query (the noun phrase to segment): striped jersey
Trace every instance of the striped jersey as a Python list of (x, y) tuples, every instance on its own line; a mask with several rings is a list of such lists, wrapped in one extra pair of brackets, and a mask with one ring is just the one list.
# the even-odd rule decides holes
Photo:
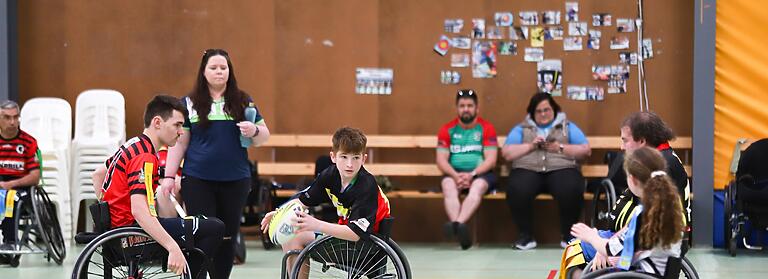
[(336, 165), (331, 165), (319, 174), (313, 183), (300, 193), (299, 199), (305, 206), (315, 206), (325, 202), (330, 202), (336, 209), (339, 217), (338, 224), (346, 225), (361, 238), (365, 238), (372, 233), (379, 232), (379, 225), (382, 220), (390, 216), (390, 206), (389, 201), (376, 182), (375, 177), (362, 167), (356, 176), (347, 187), (342, 190), (341, 177)]
[(496, 132), (492, 124), (477, 116), (477, 124), (473, 127), (469, 129), (464, 129), (459, 123), (459, 119), (457, 118), (449, 122), (442, 127), (438, 134), (438, 151), (445, 151), (450, 152), (449, 162), (454, 169), (458, 171), (472, 171), (484, 161), (484, 150), (493, 149), (497, 149), (498, 147)]
[(35, 138), (20, 129), (17, 136), (11, 139), (7, 139), (0, 137), (0, 175), (8, 179), (15, 179), (20, 178), (28, 174), (32, 170), (38, 169), (40, 164), (36, 155), (38, 146)]
[[(102, 188), (104, 195), (103, 200), (108, 203), (111, 217), (111, 224), (113, 228), (133, 224), (135, 220), (131, 212), (131, 203), (130, 196), (134, 194), (148, 195), (148, 188), (152, 191), (149, 195), (153, 195), (159, 181), (158, 169), (159, 161), (151, 141), (147, 136), (142, 134), (127, 141), (105, 162), (107, 171)], [(152, 209), (153, 202), (149, 208)]]

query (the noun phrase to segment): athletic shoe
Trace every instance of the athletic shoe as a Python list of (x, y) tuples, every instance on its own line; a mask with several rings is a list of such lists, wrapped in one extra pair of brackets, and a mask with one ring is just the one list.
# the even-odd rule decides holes
[(447, 222), (443, 225), (443, 230), (444, 236), (448, 239), (452, 239), (456, 234), (457, 229), (458, 225), (458, 222), (449, 222), (451, 221)]
[(522, 250), (526, 250), (533, 249), (537, 247), (537, 243), (532, 237), (524, 235), (521, 235), (519, 239), (515, 242), (514, 247), (517, 249)]
[(470, 248), (472, 246), (472, 242), (470, 237), (469, 228), (463, 223), (458, 223), (457, 228), (457, 234), (459, 241), (462, 250), (466, 250)]
[(15, 245), (11, 243), (3, 243), (1, 244), (0, 245), (0, 251), (12, 251), (17, 250)]

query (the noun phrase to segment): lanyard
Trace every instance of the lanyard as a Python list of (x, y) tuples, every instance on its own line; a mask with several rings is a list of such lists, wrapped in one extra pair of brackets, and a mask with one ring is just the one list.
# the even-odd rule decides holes
[(632, 258), (635, 253), (635, 233), (637, 230), (637, 218), (643, 210), (643, 206), (638, 204), (632, 212), (632, 216), (627, 229), (626, 237), (624, 237), (624, 248), (621, 252), (621, 257), (619, 258), (619, 262), (618, 267), (624, 270), (629, 270), (629, 266), (632, 265)]
[(643, 209), (642, 205), (638, 205), (632, 212), (631, 219), (628, 225), (628, 229), (625, 235), (626, 235), (622, 252), (617, 266), (624, 270), (628, 270), (631, 265), (632, 259), (634, 255), (634, 242), (637, 230), (637, 219), (639, 215)]
[(147, 195), (147, 201), (150, 213), (153, 217), (157, 217), (153, 185), (153, 180), (154, 164), (149, 162), (144, 163), (143, 171), (144, 179)]
[(5, 197), (5, 212), (4, 217), (10, 218), (13, 217), (14, 209), (14, 199), (16, 195), (16, 190), (7, 190)]

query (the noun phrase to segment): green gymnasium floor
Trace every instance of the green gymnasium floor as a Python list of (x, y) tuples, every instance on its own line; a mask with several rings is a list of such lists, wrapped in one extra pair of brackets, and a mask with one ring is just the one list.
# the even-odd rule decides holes
[[(444, 279), (475, 278), (479, 279), (504, 278), (547, 278), (551, 269), (558, 269), (561, 248), (540, 248), (530, 251), (518, 251), (504, 246), (476, 246), (466, 251), (462, 251), (456, 246), (447, 244), (429, 245), (419, 245), (409, 244), (402, 247), (409, 258), (414, 278), (419, 279), (439, 278)], [(700, 274), (701, 278), (766, 278), (768, 273), (768, 253), (742, 251), (734, 258), (717, 249), (693, 249), (688, 256)], [(69, 278), (74, 261), (83, 246), (76, 246), (68, 251), (68, 255), (63, 266), (47, 263), (41, 255), (24, 256), (19, 268), (12, 268), (6, 265), (0, 267), (0, 279), (23, 278), (63, 279)], [(278, 250), (263, 251), (260, 242), (252, 241), (247, 243), (248, 253), (246, 264), (235, 267), (232, 278), (279, 278), (279, 269), (282, 253)]]

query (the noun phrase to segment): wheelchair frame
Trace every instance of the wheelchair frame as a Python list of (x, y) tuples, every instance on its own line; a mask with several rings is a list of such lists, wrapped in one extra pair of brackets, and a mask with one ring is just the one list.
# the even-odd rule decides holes
[[(18, 267), (21, 255), (30, 254), (45, 254), (46, 259), (49, 261), (53, 260), (57, 265), (61, 265), (66, 255), (66, 248), (59, 223), (57, 214), (54, 206), (44, 189), (40, 186), (32, 186), (29, 190), (31, 205), (26, 205), (23, 200), (19, 200), (14, 211), (14, 216), (18, 216), (14, 225), (14, 229), (18, 240), (14, 250), (0, 250), (0, 255), (9, 256), (11, 267)], [(22, 231), (20, 238), (19, 231)]]
[[(102, 264), (94, 263), (103, 273), (102, 278), (112, 278), (113, 269), (124, 267), (128, 270), (117, 269), (127, 278), (149, 278), (144, 271), (151, 267), (159, 266), (159, 270), (149, 274), (152, 275), (167, 271), (167, 251), (140, 227), (128, 227), (110, 228), (111, 224), (107, 203), (95, 203), (90, 208), (97, 232), (89, 232), (79, 233), (75, 238), (76, 242), (81, 244), (88, 243), (76, 260), (72, 273), (71, 279), (80, 279), (89, 278), (89, 274), (96, 274), (89, 271), (88, 265), (95, 252), (102, 256)], [(205, 274), (212, 265), (210, 261), (200, 249), (187, 246), (180, 242), (181, 251), (188, 257), (192, 254), (203, 257), (203, 267), (198, 275), (193, 278), (201, 277), (205, 279)], [(193, 279), (188, 265), (186, 271), (179, 278)], [(148, 264), (147, 269), (140, 269), (143, 259)], [(118, 254), (122, 254), (122, 259), (118, 258)], [(102, 251), (96, 250), (102, 246)], [(169, 278), (165, 276), (161, 278)]]
[[(750, 232), (745, 229), (745, 225), (750, 219), (748, 215), (744, 211), (742, 201), (738, 197), (738, 187), (747, 187), (747, 185), (743, 185), (738, 181), (733, 181), (725, 188), (724, 203), (724, 226), (724, 240), (725, 248), (731, 256), (735, 256), (739, 240), (740, 240), (746, 249), (751, 250), (763, 250), (763, 246), (755, 246), (748, 244), (746, 239), (750, 237)], [(760, 233), (760, 239), (762, 239), (762, 233)], [(764, 187), (768, 190), (768, 185)]]

